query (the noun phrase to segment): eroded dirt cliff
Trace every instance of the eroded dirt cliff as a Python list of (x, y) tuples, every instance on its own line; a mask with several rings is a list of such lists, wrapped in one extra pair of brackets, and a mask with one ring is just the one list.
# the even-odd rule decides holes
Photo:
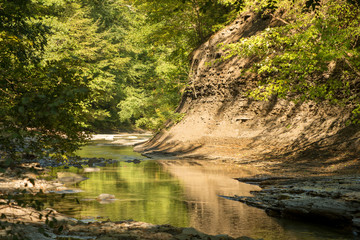
[(178, 112), (186, 114), (180, 122), (169, 127), (158, 134), (150, 141), (136, 147), (136, 151), (141, 151), (147, 154), (169, 154), (184, 157), (195, 157), (237, 162), (241, 164), (255, 163), (272, 173), (290, 174), (347, 173), (357, 173), (359, 169), (359, 162), (357, 158), (360, 148), (360, 138), (359, 126), (347, 125), (351, 110), (344, 107), (338, 107), (325, 102), (321, 103), (308, 102), (296, 104), (292, 102), (274, 97), (268, 101), (255, 101), (248, 98), (246, 92), (250, 89), (257, 87), (258, 75), (243, 73), (243, 69), (249, 65), (254, 63), (255, 59), (241, 59), (234, 57), (226, 60), (219, 61), (223, 54), (218, 45), (236, 42), (240, 39), (255, 35), (269, 27), (277, 26), (282, 24), (281, 20), (270, 16), (265, 16), (249, 12), (244, 14), (231, 24), (213, 36), (192, 54), (191, 69), (189, 76), (189, 85), (178, 108)]

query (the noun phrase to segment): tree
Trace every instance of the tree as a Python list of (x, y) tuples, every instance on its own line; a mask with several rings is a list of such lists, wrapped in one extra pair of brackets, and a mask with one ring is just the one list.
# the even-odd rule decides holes
[(239, 1), (233, 3), (216, 1), (194, 0), (179, 0), (143, 1), (131, 0), (132, 9), (141, 19), (128, 35), (132, 40), (131, 44), (136, 53), (129, 63), (127, 74), (130, 81), (125, 87), (125, 98), (118, 105), (120, 109), (119, 114), (121, 121), (132, 123), (139, 127), (157, 130), (163, 127), (168, 118), (176, 121), (182, 116), (174, 111), (181, 99), (181, 92), (185, 87), (187, 82), (189, 65), (188, 57), (192, 51), (208, 38), (211, 34), (236, 16), (236, 11), (241, 5)]
[(67, 153), (72, 153), (81, 143), (85, 142), (86, 134), (82, 131), (85, 117), (83, 102), (87, 99), (89, 92), (88, 79), (82, 75), (78, 68), (80, 63), (76, 59), (64, 61), (43, 61), (43, 54), (50, 31), (49, 27), (41, 22), (41, 17), (48, 9), (44, 5), (28, 0), (17, 0), (15, 1), (0, 1), (0, 8), (0, 133), (0, 147), (1, 157), (13, 160), (19, 158), (24, 154), (33, 155), (51, 154), (59, 157)]
[(268, 1), (261, 1), (258, 5), (259, 11), (280, 18), (284, 24), (278, 27), (270, 28), (263, 32), (250, 38), (242, 39), (237, 43), (229, 45), (224, 48), (228, 50), (227, 58), (236, 55), (243, 57), (255, 57), (259, 60), (250, 70), (255, 71), (262, 79), (257, 89), (250, 92), (251, 97), (263, 100), (274, 94), (279, 97), (291, 99), (295, 101), (327, 101), (336, 104), (352, 106), (354, 115), (353, 122), (359, 122), (360, 110), (360, 96), (359, 92), (360, 72), (360, 10), (358, 1), (307, 0), (294, 3), (290, 1), (273, 2), (270, 6)]
[(153, 34), (153, 39), (162, 42), (167, 42), (172, 44), (176, 44), (176, 40), (182, 39), (182, 43), (185, 44), (192, 49), (202, 43), (213, 33), (235, 18), (242, 5), (242, 1), (235, 1), (203, 0), (177, 0), (171, 1), (167, 0), (153, 1), (143, 1), (133, 0), (136, 6), (145, 12), (149, 20), (157, 24), (157, 29)]
[(98, 130), (118, 128), (122, 126), (134, 126), (156, 130), (162, 127), (164, 122), (169, 118), (175, 119), (181, 117), (173, 111), (178, 103), (187, 79), (189, 53), (209, 36), (218, 26), (229, 20), (229, 16), (234, 16), (235, 3), (229, 5), (230, 1), (200, 0), (152, 1), (120, 0), (84, 0), (80, 1), (64, 0), (0, 0), (0, 151), (3, 158), (16, 159), (23, 154), (30, 155), (50, 154), (61, 157), (74, 152), (86, 139), (85, 129)]

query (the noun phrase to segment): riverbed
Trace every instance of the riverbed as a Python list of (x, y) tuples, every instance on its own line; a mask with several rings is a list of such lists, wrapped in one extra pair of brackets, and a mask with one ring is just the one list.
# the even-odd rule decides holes
[[(86, 221), (109, 220), (113, 221), (132, 220), (157, 224), (168, 224), (179, 227), (192, 227), (202, 232), (213, 235), (222, 234), (227, 234), (233, 237), (247, 236), (256, 239), (273, 240), (292, 239), (296, 240), (305, 239), (354, 239), (351, 234), (324, 225), (290, 220), (279, 219), (267, 216), (263, 210), (248, 206), (242, 203), (220, 197), (237, 195), (250, 196), (250, 191), (259, 190), (257, 186), (241, 183), (233, 178), (238, 177), (245, 177), (254, 173), (255, 169), (244, 168), (221, 163), (221, 161), (209, 161), (197, 159), (181, 160), (171, 160), (161, 159), (153, 160), (133, 151), (132, 144), (146, 140), (149, 135), (123, 134), (121, 135), (105, 135), (97, 136), (93, 141), (78, 152), (80, 156), (112, 159), (117, 161), (103, 166), (96, 166), (79, 168), (71, 167), (69, 169), (62, 167), (52, 169), (53, 176), (60, 172), (72, 172), (84, 177), (81, 182), (73, 183), (67, 183), (69, 188), (74, 192), (70, 194), (53, 194), (48, 197), (47, 204), (60, 212), (72, 217)], [(95, 199), (102, 193), (110, 194), (116, 197), (108, 201), (100, 201)]]

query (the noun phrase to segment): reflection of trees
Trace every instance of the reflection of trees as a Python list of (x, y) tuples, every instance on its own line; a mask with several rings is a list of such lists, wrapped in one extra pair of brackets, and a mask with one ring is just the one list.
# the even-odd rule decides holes
[[(87, 173), (86, 175), (89, 179), (79, 184), (79, 187), (85, 191), (77, 195), (79, 199), (88, 198), (94, 199), (102, 193), (114, 194), (118, 200), (113, 203), (106, 205), (102, 205), (96, 201), (81, 201), (81, 207), (77, 206), (76, 201), (72, 201), (67, 199), (60, 200), (62, 205), (64, 201), (64, 205), (63, 209), (67, 209), (67, 213), (72, 213), (71, 207), (75, 207), (73, 212), (77, 212), (73, 217), (98, 216), (104, 216), (109, 218), (114, 221), (132, 219), (157, 224), (170, 224), (178, 226), (188, 226), (188, 216), (187, 207), (183, 200), (183, 190), (178, 181), (162, 170), (158, 163), (153, 161), (144, 161), (138, 164), (122, 162), (104, 168), (99, 172)], [(69, 171), (76, 171), (73, 168)]]
[[(228, 234), (233, 236), (246, 235), (259, 238), (264, 236), (257, 235), (258, 229), (262, 229), (265, 224), (275, 228), (279, 226), (271, 218), (267, 217), (264, 211), (247, 206), (238, 202), (232, 201), (219, 197), (219, 195), (248, 195), (250, 191), (258, 189), (257, 187), (241, 183), (233, 179), (227, 171), (226, 165), (222, 166), (211, 162), (191, 160), (173, 161), (161, 161), (164, 168), (175, 177), (183, 184), (189, 210), (189, 217), (190, 225), (200, 231), (209, 234)], [(241, 175), (242, 168), (237, 172)]]
[(123, 160), (124, 158), (129, 156), (143, 158), (139, 153), (137, 153), (133, 152), (132, 147), (128, 146), (119, 146), (117, 145), (109, 144), (109, 141), (97, 141), (96, 144), (93, 143), (84, 147), (80, 150), (76, 152), (79, 155), (83, 157), (89, 157), (106, 158), (110, 159)]

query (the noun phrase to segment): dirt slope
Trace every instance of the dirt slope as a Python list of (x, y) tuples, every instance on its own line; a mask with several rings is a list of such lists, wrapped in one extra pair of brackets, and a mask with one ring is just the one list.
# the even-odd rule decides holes
[(281, 99), (274, 98), (267, 102), (249, 100), (244, 93), (248, 90), (256, 87), (257, 75), (242, 74), (243, 68), (253, 63), (253, 59), (239, 59), (234, 57), (225, 61), (216, 62), (223, 54), (218, 45), (224, 43), (231, 43), (258, 33), (268, 27), (281, 25), (281, 21), (249, 12), (243, 15), (224, 29), (213, 36), (192, 54), (192, 67), (189, 76), (189, 86), (177, 110), (186, 116), (178, 123), (169, 127), (158, 134), (150, 141), (136, 147), (136, 151), (141, 151), (147, 154), (172, 154), (183, 157), (192, 157), (229, 160), (242, 164), (254, 162), (274, 172), (279, 171), (283, 173), (288, 170), (294, 172), (294, 168), (298, 170), (299, 174), (308, 173), (316, 173), (320, 170), (325, 173), (356, 173), (360, 167), (357, 158), (360, 148), (360, 126), (345, 125), (351, 113), (349, 109), (337, 107), (325, 103), (317, 104), (312, 102), (308, 103), (297, 104)]

